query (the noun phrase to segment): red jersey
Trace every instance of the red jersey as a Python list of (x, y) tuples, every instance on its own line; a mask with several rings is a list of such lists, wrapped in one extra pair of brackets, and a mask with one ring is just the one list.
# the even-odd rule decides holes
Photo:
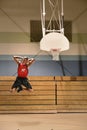
[(27, 77), (28, 73), (28, 68), (26, 64), (20, 63), (19, 62), (18, 69), (18, 77), (25, 77), (23, 78)]

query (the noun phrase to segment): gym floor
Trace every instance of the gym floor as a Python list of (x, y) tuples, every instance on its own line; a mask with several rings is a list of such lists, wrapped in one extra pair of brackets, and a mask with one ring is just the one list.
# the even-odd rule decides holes
[(0, 130), (87, 130), (87, 113), (58, 113), (56, 114), (0, 114)]

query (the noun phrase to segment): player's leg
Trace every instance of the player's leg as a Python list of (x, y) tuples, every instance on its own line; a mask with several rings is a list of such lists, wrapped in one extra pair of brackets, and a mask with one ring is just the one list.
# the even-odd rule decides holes
[(14, 92), (17, 88), (17, 77), (13, 84), (10, 90), (10, 92)]
[(28, 79), (26, 78), (25, 77), (22, 83), (26, 88), (26, 90), (30, 91), (31, 93), (33, 91), (32, 87)]
[(21, 81), (19, 77), (17, 77), (15, 81), (10, 90), (10, 92), (14, 92), (16, 89), (18, 93), (20, 91), (22, 90)]
[(20, 84), (17, 89), (17, 92), (19, 92), (23, 90), (22, 86)]
[(22, 78), (18, 77), (17, 84), (17, 92), (19, 92), (23, 90), (22, 85)]

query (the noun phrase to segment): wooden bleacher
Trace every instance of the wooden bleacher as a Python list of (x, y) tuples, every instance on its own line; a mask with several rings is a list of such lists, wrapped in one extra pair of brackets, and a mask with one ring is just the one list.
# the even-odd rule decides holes
[(55, 99), (55, 84), (54, 77), (29, 77), (29, 79), (34, 91), (33, 92), (23, 91), (19, 93), (15, 92), (16, 93), (10, 93), (9, 91), (15, 79), (15, 77), (9, 76), (10, 77), (6, 76), (8, 77), (3, 76), (5, 77), (0, 77), (0, 113), (41, 113), (52, 112), (56, 112)]
[(64, 76), (66, 77), (61, 77), (61, 79), (58, 78), (60, 77), (55, 77), (56, 82), (57, 86), (57, 112), (87, 112), (87, 77), (80, 77), (82, 76), (78, 77), (80, 76), (76, 77), (72, 77)]
[(16, 92), (12, 93), (9, 91), (16, 77), (14, 76), (0, 76), (0, 113), (48, 113), (67, 112), (87, 112), (87, 78), (86, 76), (82, 77), (81, 76), (75, 77), (63, 76), (65, 77), (57, 76), (32, 76), (28, 77), (32, 86), (34, 91), (33, 92), (23, 91), (22, 91), (19, 93)]

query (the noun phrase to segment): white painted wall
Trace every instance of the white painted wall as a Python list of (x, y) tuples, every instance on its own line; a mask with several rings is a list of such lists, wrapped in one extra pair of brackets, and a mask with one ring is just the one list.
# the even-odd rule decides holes
[[(0, 32), (28, 32), (30, 35), (30, 20), (35, 20), (40, 19), (40, 0), (31, 0), (33, 1), (27, 0), (2, 0), (4, 1), (0, 1)], [(83, 55), (87, 55), (87, 43), (85, 43), (83, 44), (84, 39), (84, 35), (85, 33), (87, 37), (87, 25), (86, 27), (87, 21), (87, 0), (65, 0), (64, 3), (64, 14), (65, 20), (72, 20), (73, 28), (73, 41), (70, 45), (70, 50), (64, 52), (61, 54), (72, 55), (77, 55), (81, 54)], [(39, 50), (39, 43), (14, 43), (16, 42), (10, 43), (1, 43), (0, 41), (0, 55), (6, 55), (23, 54), (37, 54)], [(77, 33), (83, 34), (81, 36), (77, 35)], [(79, 45), (78, 43), (81, 38), (81, 42)], [(43, 52), (40, 54), (48, 54)]]
[[(39, 55), (46, 55), (50, 54), (43, 51), (40, 51), (40, 49), (39, 44), (33, 43), (34, 44), (29, 43), (31, 44), (21, 43), (20, 44), (18, 43), (19, 44), (15, 43), (10, 44), (12, 43), (3, 43), (5, 44), (0, 44), (0, 55), (37, 55), (39, 52)], [(87, 44), (81, 44), (73, 43), (75, 44), (71, 43), (70, 44), (70, 49), (66, 51), (60, 53), (63, 55), (87, 55)]]

